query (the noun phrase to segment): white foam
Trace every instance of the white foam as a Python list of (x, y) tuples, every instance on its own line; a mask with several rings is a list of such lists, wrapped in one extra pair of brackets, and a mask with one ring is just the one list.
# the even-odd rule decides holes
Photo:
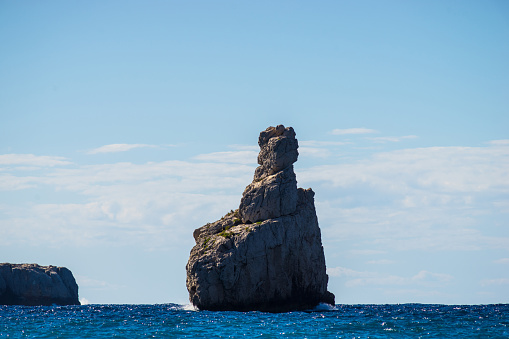
[(81, 299), (80, 297), (80, 301), (79, 299), (81, 305), (86, 305), (90, 304), (90, 301), (83, 297)]
[(198, 311), (198, 308), (192, 304), (184, 304), (186, 305), (181, 305), (181, 309), (187, 311)]
[(321, 303), (315, 307), (312, 311), (316, 312), (331, 311), (337, 311), (338, 309), (336, 306), (324, 303)]

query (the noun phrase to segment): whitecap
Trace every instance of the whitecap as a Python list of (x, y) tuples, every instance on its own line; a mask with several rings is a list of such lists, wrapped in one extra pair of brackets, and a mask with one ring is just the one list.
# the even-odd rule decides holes
[(333, 311), (337, 311), (338, 309), (335, 305), (331, 305), (326, 303), (321, 303), (311, 310), (313, 312)]
[(81, 299), (80, 297), (80, 301), (79, 299), (81, 305), (89, 305), (90, 303), (90, 301), (83, 297)]
[(180, 305), (180, 307), (182, 310), (189, 311), (198, 311), (198, 308), (192, 304), (187, 304), (183, 305)]

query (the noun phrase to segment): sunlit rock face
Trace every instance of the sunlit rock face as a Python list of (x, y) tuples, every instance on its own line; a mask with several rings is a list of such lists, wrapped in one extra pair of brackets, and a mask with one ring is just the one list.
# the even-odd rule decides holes
[(253, 182), (246, 187), (238, 209), (229, 213), (219, 220), (196, 229), (193, 234), (196, 244), (191, 251), (187, 267), (187, 287), (191, 302), (201, 310), (230, 310), (247, 311), (254, 310), (276, 312), (311, 309), (320, 303), (335, 304), (334, 295), (327, 291), (328, 278), (318, 222), (314, 205), (314, 191), (298, 188), (293, 166), (298, 157), (298, 144), (293, 128), (280, 125), (261, 131), (258, 142), (260, 149), (258, 160), (259, 167), (255, 171)]
[(47, 306), (52, 305), (80, 305), (78, 297), (78, 286), (70, 270), (64, 267), (48, 266), (40, 266), (36, 264), (16, 264), (2, 263), (0, 266), (0, 305), (7, 305)]

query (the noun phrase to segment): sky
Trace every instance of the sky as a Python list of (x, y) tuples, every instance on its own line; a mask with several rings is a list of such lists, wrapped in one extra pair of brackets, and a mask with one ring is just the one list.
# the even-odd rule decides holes
[(295, 168), (299, 187), (313, 188), (329, 278), (329, 290), (336, 295), (336, 303), (420, 303), (465, 304), (509, 303), (509, 1), (346, 1), (91, 1), (0, 1), (0, 262), (65, 266), (75, 274), (82, 303), (188, 304), (185, 265), (194, 242), (192, 231), (238, 207), (243, 190), (252, 181), (258, 150), (258, 132), (279, 124), (295, 128), (300, 156)]

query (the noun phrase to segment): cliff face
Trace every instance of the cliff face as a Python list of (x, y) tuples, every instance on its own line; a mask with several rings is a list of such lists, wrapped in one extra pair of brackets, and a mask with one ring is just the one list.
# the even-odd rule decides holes
[(187, 286), (191, 302), (200, 309), (211, 310), (233, 310), (244, 311), (255, 310), (275, 312), (309, 309), (321, 302), (334, 304), (334, 295), (327, 291), (327, 277), (320, 231), (314, 205), (314, 192), (310, 189), (298, 189), (293, 166), (298, 156), (298, 143), (293, 129), (278, 125), (260, 133), (258, 162), (260, 166), (256, 169), (253, 181), (244, 191), (238, 210), (231, 212), (221, 219), (197, 229), (193, 233), (196, 243), (191, 252), (187, 267)]
[(29, 306), (48, 305), (80, 305), (78, 298), (78, 287), (71, 271), (64, 267), (46, 266), (40, 266), (36, 264), (14, 264), (2, 263), (0, 266), (0, 305), (25, 305)]

